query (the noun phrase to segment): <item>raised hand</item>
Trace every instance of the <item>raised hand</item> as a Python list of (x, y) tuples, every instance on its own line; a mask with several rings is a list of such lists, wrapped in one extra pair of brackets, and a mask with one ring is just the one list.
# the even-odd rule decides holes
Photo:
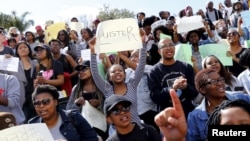
[(95, 52), (95, 47), (94, 47), (96, 43), (96, 37), (93, 37), (93, 38), (89, 40), (88, 44), (91, 51), (91, 54), (94, 54)]
[(161, 131), (164, 136), (164, 141), (185, 141), (185, 137), (187, 133), (187, 125), (185, 115), (183, 110), (182, 105), (174, 89), (171, 89), (170, 91), (170, 95), (173, 103), (173, 107), (169, 107), (162, 111), (157, 115), (156, 114), (155, 121), (156, 123), (159, 127)]

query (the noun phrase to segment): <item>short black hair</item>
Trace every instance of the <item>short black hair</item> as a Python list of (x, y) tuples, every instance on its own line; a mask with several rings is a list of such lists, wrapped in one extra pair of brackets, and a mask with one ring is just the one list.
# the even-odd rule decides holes
[(155, 21), (156, 16), (150, 16), (152, 17), (147, 17), (145, 18), (143, 23), (143, 27), (147, 26), (151, 26)]
[(196, 33), (198, 36), (200, 41), (201, 37), (201, 32), (200, 34), (199, 30), (191, 30), (193, 31), (189, 31), (187, 34), (186, 39), (188, 42), (191, 34), (192, 33)]
[(74, 19), (75, 20), (78, 22), (78, 19), (76, 17), (72, 17), (74, 18), (71, 18), (71, 23)]
[(15, 38), (12, 37), (8, 39), (7, 42), (8, 46), (10, 43), (11, 42), (13, 42), (17, 43)]
[(57, 39), (51, 39), (48, 44), (51, 45), (52, 42), (55, 42), (59, 43), (60, 46), (61, 42)]
[(35, 89), (32, 94), (32, 100), (34, 101), (37, 95), (38, 95), (42, 93), (49, 93), (53, 98), (53, 99), (57, 100), (59, 99), (59, 95), (58, 91), (56, 87), (48, 84), (44, 84), (42, 85), (38, 85)]
[(145, 18), (146, 14), (144, 12), (141, 12), (137, 13), (137, 19), (138, 17), (139, 14), (144, 16)]

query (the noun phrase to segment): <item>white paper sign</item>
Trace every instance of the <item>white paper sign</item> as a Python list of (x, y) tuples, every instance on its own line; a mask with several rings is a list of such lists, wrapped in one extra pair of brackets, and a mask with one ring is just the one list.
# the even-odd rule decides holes
[(81, 113), (85, 119), (89, 122), (90, 125), (99, 129), (105, 132), (107, 129), (107, 123), (105, 115), (100, 111), (91, 105), (89, 103), (86, 99), (85, 102), (86, 103), (82, 106), (82, 110)]
[(167, 21), (165, 20), (161, 20), (154, 22), (151, 26), (151, 31), (153, 32), (155, 29), (156, 28), (160, 26), (166, 26)]
[(83, 60), (90, 60), (91, 55), (90, 50), (91, 49), (85, 49), (81, 50), (81, 56)]
[(96, 34), (96, 39), (95, 52), (98, 53), (114, 52), (119, 51), (133, 50), (142, 48), (142, 43), (137, 22), (137, 20), (133, 18), (125, 18), (127, 19), (122, 19), (110, 20), (99, 23)]
[(20, 125), (8, 128), (0, 131), (0, 141), (54, 141), (53, 137), (52, 136), (45, 123), (36, 123), (32, 124), (28, 124)]
[(70, 30), (74, 30), (78, 32), (76, 33), (80, 33), (81, 29), (85, 27), (84, 26), (82, 23), (78, 22), (70, 22), (69, 25)]
[(204, 26), (204, 24), (202, 19), (200, 15), (195, 15), (197, 16), (184, 17), (176, 21), (177, 27), (177, 32), (179, 33), (183, 33), (193, 30), (201, 28), (205, 27)]
[(14, 72), (18, 72), (19, 60), (19, 58), (15, 57), (6, 58), (4, 55), (0, 55), (0, 70), (5, 70)]

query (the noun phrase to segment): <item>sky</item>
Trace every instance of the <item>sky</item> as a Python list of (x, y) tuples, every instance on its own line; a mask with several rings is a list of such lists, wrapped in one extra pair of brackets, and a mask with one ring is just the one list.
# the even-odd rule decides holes
[[(168, 11), (173, 15), (177, 15), (180, 10), (190, 5), (195, 13), (199, 9), (205, 10), (206, 3), (210, 0), (38, 0), (0, 0), (1, 7), (0, 12), (7, 14), (11, 14), (11, 11), (16, 11), (18, 16), (19, 16), (25, 12), (30, 12), (26, 19), (31, 19), (35, 21), (35, 26), (40, 25), (44, 27), (46, 21), (51, 20), (58, 22), (62, 21), (63, 22), (69, 21), (73, 17), (78, 17), (86, 15), (88, 20), (92, 19), (94, 20), (100, 9), (105, 5), (109, 6), (110, 8), (127, 9), (134, 12), (135, 14), (142, 11), (145, 12), (146, 16), (150, 16), (152, 15), (159, 16), (159, 11), (164, 10)], [(213, 0), (215, 8), (218, 8), (218, 4), (224, 2), (224, 0)], [(31, 31), (35, 31), (35, 27), (30, 27), (29, 30)], [(238, 0), (232, 0), (233, 3)]]

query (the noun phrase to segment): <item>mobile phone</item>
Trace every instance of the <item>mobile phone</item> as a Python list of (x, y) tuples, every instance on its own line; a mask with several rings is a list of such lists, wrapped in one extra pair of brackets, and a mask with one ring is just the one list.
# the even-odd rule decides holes
[(110, 62), (113, 64), (115, 63), (115, 55), (113, 54), (111, 55), (109, 55)]
[(41, 69), (38, 73), (38, 76), (42, 76), (42, 75), (44, 71), (42, 70)]
[(82, 93), (82, 97), (86, 100), (90, 100), (94, 98), (93, 97), (94, 93)]

